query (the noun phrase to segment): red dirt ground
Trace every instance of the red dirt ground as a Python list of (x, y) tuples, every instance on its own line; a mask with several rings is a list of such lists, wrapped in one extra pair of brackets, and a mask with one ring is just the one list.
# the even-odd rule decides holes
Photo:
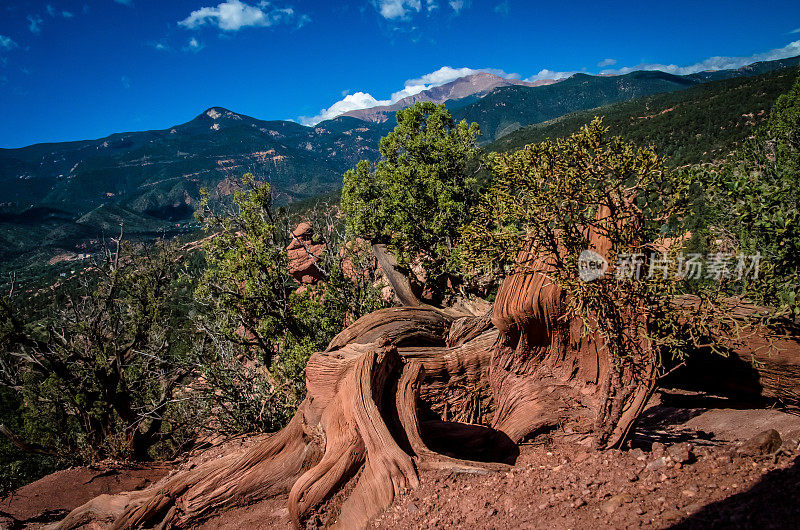
[[(560, 529), (603, 528), (800, 528), (800, 505), (794, 500), (800, 481), (800, 417), (775, 410), (752, 409), (706, 408), (728, 402), (696, 395), (660, 393), (644, 413), (634, 437), (632, 450), (598, 453), (550, 443), (523, 447), (512, 472), (485, 476), (433, 474), (423, 478), (421, 487), (396, 499), (392, 506), (372, 523), (372, 527), (397, 529), (466, 527), (479, 528), (537, 528)], [(745, 454), (739, 445), (767, 429), (777, 429), (784, 441), (777, 454), (758, 456)]]
[(792, 452), (769, 458), (732, 457), (729, 447), (695, 448), (695, 462), (681, 465), (671, 462), (656, 470), (647, 469), (647, 463), (657, 460), (652, 453), (616, 452), (605, 454), (574, 453), (569, 448), (541, 447), (523, 451), (513, 472), (491, 476), (429, 476), (420, 488), (401, 497), (382, 515), (374, 521), (372, 527), (397, 529), (469, 527), (476, 528), (538, 528), (561, 529), (594, 528), (668, 528), (676, 525), (683, 528), (796, 528), (800, 521), (800, 507), (788, 500), (798, 486), (800, 453)]
[(59, 520), (70, 511), (98, 495), (126, 491), (142, 489), (161, 478), (169, 472), (172, 466), (159, 464), (151, 465), (138, 465), (106, 462), (96, 466), (71, 468), (59, 471), (45, 477), (33, 483), (22, 487), (0, 501), (0, 529), (19, 527), (36, 527)]
[[(629, 450), (600, 453), (557, 444), (549, 438), (537, 439), (535, 445), (523, 445), (512, 472), (484, 475), (423, 472), (419, 489), (403, 493), (387, 511), (373, 521), (371, 527), (399, 529), (466, 527), (479, 528), (550, 528), (554, 529), (607, 528), (800, 528), (800, 504), (795, 499), (800, 480), (800, 416), (774, 410), (732, 408), (731, 402), (703, 396), (664, 392), (657, 394), (642, 417)], [(170, 467), (107, 466), (100, 468), (76, 468), (55, 473), (21, 489), (0, 502), (0, 527), (4, 528), (3, 515), (8, 514), (18, 521), (6, 518), (5, 527), (36, 528), (58, 519), (64, 512), (99, 494), (140, 488), (168, 473)], [(290, 528), (285, 496), (224, 512), (198, 526), (205, 529)], [(767, 429), (776, 429), (784, 440), (778, 453), (761, 456), (741, 452), (740, 444)], [(218, 456), (231, 448), (251, 443), (255, 438), (235, 438), (202, 454), (180, 467)], [(320, 521), (312, 518), (306, 527), (316, 527)]]

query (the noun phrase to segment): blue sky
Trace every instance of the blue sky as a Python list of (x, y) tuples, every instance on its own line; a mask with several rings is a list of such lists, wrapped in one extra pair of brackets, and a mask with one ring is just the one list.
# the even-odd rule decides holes
[(800, 2), (703, 1), (525, 2), (518, 0), (355, 0), (351, 1), (169, 0), (65, 0), (31, 1), (4, 0), (0, 8), (0, 147), (16, 147), (39, 142), (98, 138), (114, 132), (164, 128), (189, 120), (210, 106), (220, 106), (262, 119), (291, 119), (308, 124), (337, 111), (394, 99), (478, 68), (526, 79), (563, 76), (575, 71), (616, 72), (638, 67), (663, 68), (679, 73), (800, 54)]

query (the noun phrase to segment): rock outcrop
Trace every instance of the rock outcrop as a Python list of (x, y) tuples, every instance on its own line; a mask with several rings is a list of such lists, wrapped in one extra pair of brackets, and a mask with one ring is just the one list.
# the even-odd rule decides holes
[(307, 222), (301, 222), (292, 233), (292, 241), (287, 247), (289, 267), (289, 273), (299, 282), (304, 285), (310, 285), (324, 279), (325, 275), (318, 265), (320, 259), (326, 247), (324, 243), (315, 243), (313, 239), (313, 226)]

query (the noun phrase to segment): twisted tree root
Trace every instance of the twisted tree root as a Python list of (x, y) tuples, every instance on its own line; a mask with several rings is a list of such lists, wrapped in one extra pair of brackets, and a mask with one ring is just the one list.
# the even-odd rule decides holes
[[(507, 470), (518, 452), (515, 443), (540, 430), (566, 425), (576, 441), (599, 440), (596, 447), (610, 447), (622, 441), (653, 388), (654, 371), (608, 370), (612, 363), (599, 337), (583, 337), (576, 319), (565, 319), (564, 295), (539, 273), (512, 275), (502, 284), (492, 314), (462, 317), (424, 306), (386, 309), (367, 315), (339, 334), (325, 351), (313, 354), (306, 368), (307, 396), (288, 426), (262, 443), (166, 478), (144, 491), (98, 497), (71, 513), (58, 527), (73, 528), (92, 522), (117, 528), (187, 526), (225, 509), (288, 492), (290, 514), (297, 527), (319, 506), (347, 484), (355, 484), (342, 504), (335, 527), (363, 528), (371, 518), (385, 509), (399, 492), (419, 485), (419, 469), (447, 469), (458, 472), (485, 473)], [(617, 382), (616, 391), (607, 385), (612, 379)]]

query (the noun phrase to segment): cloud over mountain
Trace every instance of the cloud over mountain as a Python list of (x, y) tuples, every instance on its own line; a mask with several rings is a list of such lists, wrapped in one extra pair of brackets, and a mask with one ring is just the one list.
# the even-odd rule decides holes
[[(367, 92), (360, 91), (347, 95), (327, 108), (323, 109), (315, 116), (302, 116), (297, 119), (301, 124), (312, 125), (352, 111), (392, 105), (405, 98), (479, 72), (488, 72), (507, 79), (520, 79), (518, 74), (508, 74), (501, 70), (491, 69), (454, 68), (445, 66), (437, 70), (417, 78), (405, 80), (403, 89), (395, 92), (385, 99), (379, 99)], [(708, 70), (736, 69), (755, 62), (776, 60), (800, 55), (800, 40), (789, 43), (783, 47), (744, 57), (711, 57), (691, 65), (681, 66), (656, 63), (639, 64), (631, 67), (607, 68), (600, 71), (600, 75), (622, 75), (638, 70), (658, 70), (677, 75), (686, 75)], [(588, 73), (586, 69), (561, 71), (546, 69), (541, 69), (538, 73), (524, 79), (525, 82), (532, 83), (563, 80), (581, 72)], [(385, 7), (389, 12), (402, 16), (399, 10), (421, 8), (422, 4), (414, 0), (383, 0), (377, 5)], [(606, 58), (596, 65), (600, 68), (616, 65), (617, 59)]]
[(406, 97), (415, 95), (425, 90), (442, 85), (463, 77), (481, 72), (488, 72), (509, 79), (516, 79), (520, 77), (516, 74), (509, 74), (499, 69), (491, 69), (453, 68), (446, 65), (435, 71), (416, 78), (405, 80), (404, 88), (394, 93), (387, 99), (380, 100), (365, 92), (357, 92), (346, 96), (329, 107), (321, 110), (318, 115), (311, 117), (299, 117), (300, 124), (311, 125), (336, 117), (350, 111), (388, 105), (395, 103)]
[(525, 81), (532, 82), (540, 81), (549, 79), (556, 80), (566, 79), (566, 78), (570, 77), (576, 73), (579, 73), (579, 71), (555, 71), (548, 69), (542, 69), (536, 74), (529, 77), (525, 79)]
[(629, 73), (638, 70), (658, 70), (678, 75), (686, 75), (703, 71), (712, 70), (737, 69), (748, 64), (756, 62), (776, 60), (800, 55), (800, 40), (789, 43), (783, 47), (774, 49), (766, 52), (758, 53), (748, 56), (736, 57), (714, 56), (691, 65), (681, 66), (673, 64), (646, 63), (633, 66), (601, 70), (601, 74), (613, 75)]

